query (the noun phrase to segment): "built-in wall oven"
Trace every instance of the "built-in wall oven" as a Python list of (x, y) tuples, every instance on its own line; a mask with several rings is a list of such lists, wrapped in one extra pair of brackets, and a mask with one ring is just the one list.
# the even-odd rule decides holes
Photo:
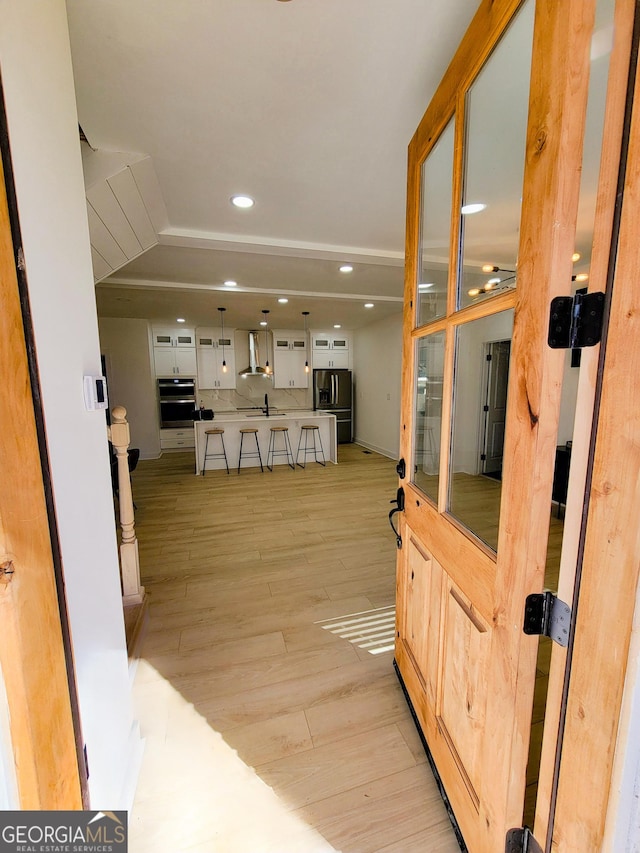
[(196, 410), (195, 379), (180, 376), (175, 378), (162, 378), (157, 380), (159, 405), (160, 423), (161, 429), (192, 426)]

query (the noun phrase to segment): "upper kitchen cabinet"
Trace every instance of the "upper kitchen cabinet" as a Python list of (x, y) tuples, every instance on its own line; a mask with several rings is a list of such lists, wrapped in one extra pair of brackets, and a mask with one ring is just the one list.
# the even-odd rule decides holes
[(164, 327), (152, 327), (155, 375), (159, 377), (180, 375), (184, 376), (195, 377), (197, 371), (195, 341), (195, 333), (194, 329)]
[(276, 331), (273, 334), (274, 372), (273, 388), (308, 388), (309, 382), (309, 368), (306, 336), (304, 332), (294, 331)]
[(186, 328), (164, 327), (153, 326), (153, 343), (154, 347), (162, 347), (195, 348), (195, 330)]
[(197, 328), (196, 333), (196, 348), (198, 389), (206, 389), (227, 390), (236, 388), (236, 377), (234, 339), (234, 329), (225, 329), (223, 334), (221, 328)]
[(350, 335), (343, 333), (339, 334), (320, 332), (311, 332), (312, 344), (312, 359), (314, 368), (324, 368), (349, 369), (349, 363)]

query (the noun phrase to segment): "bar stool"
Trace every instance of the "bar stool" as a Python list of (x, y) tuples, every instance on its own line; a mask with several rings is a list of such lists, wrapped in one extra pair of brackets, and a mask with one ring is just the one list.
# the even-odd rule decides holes
[[(207, 459), (224, 458), (227, 472), (229, 475), (229, 469), (223, 435), (224, 433), (224, 429), (220, 428), (211, 429), (205, 430), (206, 439), (205, 448), (205, 452), (203, 461), (202, 476), (205, 476), (206, 463)], [(215, 452), (209, 453), (208, 447), (210, 436), (219, 436), (222, 444), (222, 452)]]
[[(304, 468), (306, 465), (306, 459), (307, 455), (313, 453), (315, 462), (325, 467), (325, 457), (318, 425), (314, 424), (312, 425), (301, 425), (301, 429), (296, 456), (296, 464)], [(316, 443), (316, 434), (319, 442), (319, 448), (322, 455), (322, 461), (319, 460), (317, 453), (318, 449)], [(303, 465), (298, 461), (301, 450), (303, 451)], [(301, 448), (303, 434), (305, 438), (304, 443), (304, 447)], [(313, 444), (309, 445), (308, 440), (311, 435)]]
[(256, 443), (257, 452), (252, 452), (244, 451), (244, 458), (252, 457), (256, 457), (259, 459), (261, 471), (264, 471), (261, 458), (257, 434), (259, 429), (255, 428), (242, 428), (240, 430), (241, 438), (238, 465), (238, 475), (240, 472), (241, 463), (243, 456), (243, 444), (244, 436), (250, 434), (254, 435)]
[[(268, 469), (272, 472), (273, 458), (277, 455), (285, 455), (287, 458), (287, 463), (295, 472), (295, 466), (288, 431), (288, 427), (284, 426), (270, 427), (270, 437), (266, 464)], [(276, 438), (278, 434), (283, 435), (283, 448), (276, 450)]]

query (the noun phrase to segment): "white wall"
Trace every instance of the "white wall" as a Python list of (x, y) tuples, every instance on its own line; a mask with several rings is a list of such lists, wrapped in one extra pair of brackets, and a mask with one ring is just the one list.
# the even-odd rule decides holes
[(472, 474), (479, 474), (480, 456), (480, 442), (482, 423), (482, 408), (484, 404), (484, 388), (483, 377), (486, 366), (485, 343), (511, 339), (513, 324), (513, 311), (509, 310), (462, 326), (459, 335), (459, 341), (456, 359), (456, 393), (454, 417), (453, 470), (457, 472), (463, 471)]
[[(456, 363), (456, 387), (464, 389), (455, 402), (454, 470), (477, 474), (480, 470), (479, 454), (483, 425), (482, 410), (486, 380), (485, 343), (494, 341), (512, 339), (513, 311), (507, 311), (475, 323), (461, 327), (460, 345)], [(575, 413), (579, 368), (571, 368), (571, 352), (567, 350), (560, 406), (557, 444), (561, 445), (572, 438)]]
[(0, 0), (0, 61), (36, 345), (73, 646), (83, 735), (88, 750), (91, 804), (94, 809), (127, 808), (134, 762), (139, 759), (139, 739), (132, 715), (104, 412), (86, 412), (83, 403), (83, 374), (101, 374), (96, 311), (77, 120), (64, 0)]
[(122, 405), (126, 408), (131, 437), (131, 447), (140, 448), (142, 458), (157, 458), (160, 454), (160, 440), (158, 406), (155, 387), (155, 375), (151, 363), (149, 323), (144, 319), (99, 318), (100, 348), (106, 360), (109, 386), (109, 406)]
[(561, 396), (557, 440), (557, 445), (564, 445), (567, 441), (572, 439), (574, 426), (576, 407), (579, 372), (579, 368), (571, 368), (571, 350), (568, 350), (565, 355), (565, 363)]
[(402, 314), (398, 314), (354, 332), (354, 382), (355, 438), (356, 442), (392, 458), (398, 458), (400, 434), (401, 376), (402, 358)]

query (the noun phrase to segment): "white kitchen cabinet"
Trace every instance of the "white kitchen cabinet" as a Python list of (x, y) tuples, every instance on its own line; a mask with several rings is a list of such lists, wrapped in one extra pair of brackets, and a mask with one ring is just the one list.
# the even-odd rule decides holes
[(159, 377), (181, 375), (195, 378), (197, 369), (195, 347), (195, 330), (186, 328), (154, 326), (152, 330), (155, 374)]
[(309, 384), (309, 372), (304, 368), (308, 361), (307, 341), (304, 333), (292, 331), (281, 331), (275, 330), (273, 334), (274, 371), (273, 388), (307, 388)]
[(160, 444), (162, 450), (177, 449), (190, 449), (195, 447), (195, 439), (193, 426), (185, 428), (169, 428), (160, 430)]
[[(220, 328), (197, 328), (196, 334), (197, 382), (199, 389), (215, 389), (220, 390), (236, 388), (236, 375), (234, 343), (234, 330), (224, 330), (224, 336)], [(226, 373), (224, 369), (223, 360), (226, 364)]]
[(332, 333), (316, 332), (312, 332), (311, 336), (312, 340), (312, 359), (314, 368), (349, 368), (349, 362), (350, 336), (346, 334), (337, 335)]
[(193, 349), (195, 346), (195, 330), (186, 328), (161, 327), (153, 326), (153, 342), (154, 348), (189, 348)]
[(154, 346), (154, 356), (155, 372), (157, 377), (181, 375), (195, 378), (197, 370), (195, 347), (187, 348), (167, 348), (163, 346)]

